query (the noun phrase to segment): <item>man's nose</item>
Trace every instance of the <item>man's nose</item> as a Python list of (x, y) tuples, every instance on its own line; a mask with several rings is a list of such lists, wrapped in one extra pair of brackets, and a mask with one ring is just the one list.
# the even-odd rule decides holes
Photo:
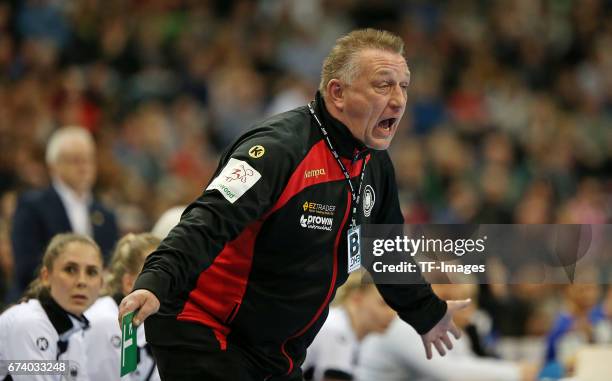
[(403, 111), (407, 101), (407, 98), (403, 88), (399, 85), (396, 85), (393, 90), (389, 103), (390, 107), (395, 111)]

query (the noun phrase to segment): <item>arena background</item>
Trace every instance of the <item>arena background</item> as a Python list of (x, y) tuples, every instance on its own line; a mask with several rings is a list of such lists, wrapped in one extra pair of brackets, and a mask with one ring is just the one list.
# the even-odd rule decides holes
[[(612, 0), (425, 1), (357, 0), (274, 1), (118, 0), (17, 0), (0, 2), (0, 301), (11, 284), (13, 262), (9, 238), (16, 197), (19, 192), (48, 185), (49, 179), (44, 159), (46, 139), (60, 125), (81, 125), (96, 136), (98, 163), (97, 195), (116, 212), (122, 233), (148, 231), (166, 209), (192, 201), (208, 182), (222, 148), (259, 119), (307, 103), (317, 89), (321, 62), (337, 37), (357, 27), (378, 27), (398, 33), (406, 42), (406, 55), (412, 74), (407, 111), (391, 149), (401, 193), (401, 201), (407, 223), (611, 224), (612, 218)], [(524, 284), (500, 289), (482, 287), (480, 306), (490, 315), (496, 328), (498, 350), (515, 360), (539, 354), (556, 315), (564, 308), (564, 286)], [(602, 300), (607, 286), (600, 286)]]

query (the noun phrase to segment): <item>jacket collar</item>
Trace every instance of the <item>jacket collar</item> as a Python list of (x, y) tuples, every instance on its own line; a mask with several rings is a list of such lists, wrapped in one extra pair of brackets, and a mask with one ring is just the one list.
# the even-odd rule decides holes
[(62, 200), (66, 203), (79, 204), (83, 204), (87, 207), (90, 206), (93, 198), (91, 192), (87, 192), (84, 196), (80, 196), (62, 180), (57, 176), (52, 177), (52, 185), (55, 190)]
[(323, 98), (318, 90), (317, 91), (314, 104), (314, 110), (321, 120), (321, 122), (328, 132), (335, 150), (337, 151), (340, 156), (347, 158), (354, 159), (357, 157), (361, 157), (368, 152), (368, 148), (360, 141), (353, 136), (348, 127), (331, 115), (326, 108)]
[(89, 328), (89, 322), (84, 315), (78, 317), (67, 312), (53, 299), (48, 291), (44, 289), (41, 293), (38, 299), (49, 320), (57, 332), (60, 337), (69, 332), (76, 330), (85, 329)]

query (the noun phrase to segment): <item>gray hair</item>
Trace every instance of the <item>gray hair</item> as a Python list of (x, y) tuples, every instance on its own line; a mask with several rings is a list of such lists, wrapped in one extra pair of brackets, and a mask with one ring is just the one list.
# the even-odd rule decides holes
[(65, 142), (71, 138), (76, 138), (89, 143), (90, 144), (95, 147), (95, 143), (93, 137), (89, 131), (82, 127), (76, 126), (67, 126), (57, 129), (51, 136), (47, 145), (46, 154), (46, 164), (51, 164), (56, 163), (59, 156), (62, 150), (65, 146)]
[(355, 59), (360, 52), (367, 49), (376, 49), (404, 55), (404, 42), (400, 37), (390, 32), (368, 28), (354, 31), (336, 40), (336, 44), (323, 62), (319, 90), (323, 96), (328, 83), (334, 78), (339, 79), (346, 83), (350, 84), (359, 71), (358, 61)]

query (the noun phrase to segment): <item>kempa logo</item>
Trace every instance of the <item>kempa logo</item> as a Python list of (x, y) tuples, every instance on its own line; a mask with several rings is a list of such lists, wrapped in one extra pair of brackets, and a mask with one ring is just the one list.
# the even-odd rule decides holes
[(248, 152), (250, 156), (254, 158), (258, 158), (262, 157), (265, 153), (265, 149), (264, 147), (260, 145), (256, 145), (256, 146), (251, 147)]
[(49, 344), (48, 340), (44, 337), (40, 337), (36, 339), (36, 344), (39, 350), (44, 351), (48, 350)]
[(314, 216), (310, 215), (306, 216), (307, 215), (302, 214), (300, 218), (300, 225), (305, 228), (330, 231), (332, 230), (333, 218), (328, 217)]
[(304, 178), (307, 179), (313, 177), (323, 176), (326, 175), (325, 169), (323, 168), (319, 168), (321, 169), (306, 170), (304, 173)]

